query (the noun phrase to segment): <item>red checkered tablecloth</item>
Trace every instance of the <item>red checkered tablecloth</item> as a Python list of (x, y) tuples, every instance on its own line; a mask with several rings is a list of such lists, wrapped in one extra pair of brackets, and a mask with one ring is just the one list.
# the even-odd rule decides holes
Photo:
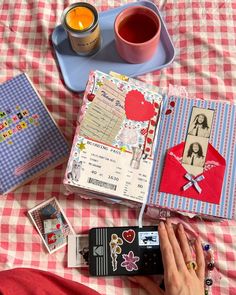
[[(122, 206), (113, 206), (97, 201), (83, 200), (74, 195), (66, 196), (62, 181), (66, 163), (51, 171), (14, 192), (0, 198), (0, 270), (18, 267), (31, 267), (50, 271), (62, 276), (85, 284), (97, 290), (102, 294), (112, 294), (116, 295), (145, 294), (139, 287), (123, 278), (90, 278), (86, 270), (72, 269), (67, 268), (66, 246), (52, 255), (47, 253), (38, 234), (27, 216), (27, 211), (36, 205), (52, 196), (57, 197), (73, 227), (77, 233), (85, 232), (90, 228), (96, 226), (137, 225), (138, 211)], [(210, 1), (202, 0), (173, 0), (161, 1), (156, 0), (176, 48), (176, 57), (174, 63), (167, 68), (138, 77), (142, 80), (165, 88), (169, 84), (186, 86), (190, 96), (208, 99), (221, 99), (234, 101), (236, 77), (236, 3), (232, 0), (214, 0)], [(81, 102), (81, 94), (72, 93), (66, 88), (56, 62), (50, 39), (51, 34), (54, 28), (60, 21), (61, 12), (73, 1), (54, 0), (50, 1), (31, 0), (27, 1), (17, 0), (2, 0), (0, 6), (0, 83), (22, 72), (27, 72), (67, 139), (71, 142), (75, 128), (77, 115)], [(182, 220), (190, 231), (199, 233), (202, 239), (214, 245), (216, 256), (217, 277), (212, 290), (214, 295), (220, 294), (231, 295), (236, 294), (236, 221), (209, 222), (176, 217), (171, 220), (176, 223)], [(93, 3), (99, 11), (119, 6), (130, 1), (106, 0), (98, 0)], [(156, 220), (146, 219), (144, 223), (155, 224)]]

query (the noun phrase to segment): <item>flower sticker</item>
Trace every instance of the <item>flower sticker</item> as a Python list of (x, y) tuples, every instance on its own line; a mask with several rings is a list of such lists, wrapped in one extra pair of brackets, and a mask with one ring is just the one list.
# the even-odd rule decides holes
[(112, 234), (111, 236), (111, 240), (109, 244), (110, 248), (112, 263), (113, 272), (117, 270), (117, 258), (120, 253), (121, 255), (122, 250), (120, 246), (121, 245), (123, 245), (123, 240), (116, 234)]
[(134, 256), (134, 255), (133, 251), (129, 251), (129, 253), (127, 254), (123, 254), (122, 256), (124, 260), (121, 264), (121, 266), (126, 268), (127, 272), (128, 271), (138, 270), (138, 267), (136, 263), (137, 262), (141, 259), (137, 256)]

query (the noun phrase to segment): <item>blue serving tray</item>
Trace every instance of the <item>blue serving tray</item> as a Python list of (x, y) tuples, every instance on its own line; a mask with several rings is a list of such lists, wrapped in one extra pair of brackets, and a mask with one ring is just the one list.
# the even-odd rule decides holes
[[(83, 91), (85, 89), (90, 70), (99, 70), (105, 73), (113, 71), (132, 77), (156, 70), (158, 70), (171, 64), (175, 56), (175, 49), (171, 40), (164, 22), (160, 13), (156, 5), (149, 1), (139, 1), (137, 2), (129, 3), (117, 8), (116, 8), (99, 13), (99, 21), (102, 37), (102, 45), (100, 50), (93, 55), (84, 57), (78, 55), (72, 50), (68, 39), (67, 34), (62, 25), (57, 26), (52, 33), (52, 42), (57, 58), (66, 86), (71, 90), (77, 92)], [(124, 61), (118, 54), (115, 47), (114, 35), (113, 28), (116, 15), (129, 6), (135, 6), (139, 5), (151, 8), (159, 15), (162, 27), (159, 45), (152, 59), (147, 62), (140, 64), (131, 64)]]

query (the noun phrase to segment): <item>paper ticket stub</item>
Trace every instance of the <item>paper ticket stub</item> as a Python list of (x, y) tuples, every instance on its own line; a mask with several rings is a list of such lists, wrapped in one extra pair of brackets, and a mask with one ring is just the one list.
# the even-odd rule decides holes
[(142, 150), (137, 147), (133, 149), (133, 153), (120, 150), (110, 146), (80, 137), (78, 137), (78, 143), (83, 141), (83, 149), (79, 153), (79, 160), (74, 160), (77, 164), (72, 165), (69, 181), (76, 186), (90, 190), (99, 192), (120, 198), (124, 198), (142, 203), (148, 193), (149, 181), (153, 162), (152, 159), (142, 159)]

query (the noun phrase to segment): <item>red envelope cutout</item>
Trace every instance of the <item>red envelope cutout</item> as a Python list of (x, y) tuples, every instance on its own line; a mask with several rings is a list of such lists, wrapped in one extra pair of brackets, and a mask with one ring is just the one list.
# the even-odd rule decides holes
[(151, 119), (155, 114), (155, 109), (153, 104), (145, 100), (144, 95), (140, 92), (137, 90), (131, 90), (126, 94), (125, 103), (125, 110), (127, 119), (137, 121), (147, 121)]
[(184, 177), (187, 172), (180, 162), (180, 157), (181, 159), (183, 154), (185, 143), (183, 142), (168, 150), (166, 157), (161, 181), (159, 191), (172, 194), (194, 199), (210, 203), (219, 204), (224, 176), (226, 163), (225, 159), (223, 158), (211, 144), (208, 145), (208, 149), (206, 157), (205, 166), (203, 174), (205, 178), (197, 183), (202, 190), (200, 194), (193, 185), (184, 192), (183, 187), (190, 181)]

